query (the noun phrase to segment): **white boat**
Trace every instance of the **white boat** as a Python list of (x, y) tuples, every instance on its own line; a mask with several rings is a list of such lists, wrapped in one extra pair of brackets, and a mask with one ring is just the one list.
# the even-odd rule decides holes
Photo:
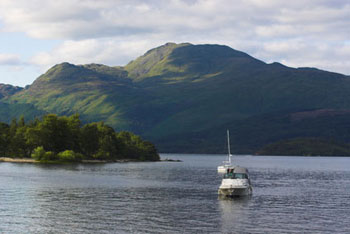
[(224, 196), (228, 197), (241, 196), (247, 196), (252, 194), (252, 186), (250, 181), (249, 174), (247, 169), (242, 167), (237, 166), (232, 169), (227, 169), (227, 171), (225, 174), (221, 184), (218, 191), (218, 194)]
[(226, 173), (227, 171), (227, 169), (233, 169), (234, 167), (234, 165), (232, 165), (232, 159), (231, 161), (232, 155), (230, 152), (230, 143), (229, 134), (229, 130), (227, 130), (227, 135), (228, 151), (228, 159), (227, 161), (223, 161), (223, 165), (218, 166), (217, 171), (218, 169), (218, 173)]

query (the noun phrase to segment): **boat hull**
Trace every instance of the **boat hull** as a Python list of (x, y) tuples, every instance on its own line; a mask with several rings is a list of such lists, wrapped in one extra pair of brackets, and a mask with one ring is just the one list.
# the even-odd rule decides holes
[(247, 196), (252, 195), (252, 190), (251, 185), (250, 187), (236, 188), (219, 188), (218, 193), (219, 195), (228, 197), (243, 196)]

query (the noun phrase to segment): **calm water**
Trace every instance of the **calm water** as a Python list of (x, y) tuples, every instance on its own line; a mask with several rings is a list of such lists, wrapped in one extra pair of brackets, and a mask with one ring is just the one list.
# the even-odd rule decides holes
[(235, 163), (249, 168), (253, 185), (253, 196), (247, 199), (219, 200), (217, 194), (217, 190), (222, 178), (216, 173), (216, 167), (226, 157), (209, 155), (181, 155), (170, 154), (161, 156), (184, 161), (180, 163), (163, 162), (151, 163), (136, 163), (93, 165), (43, 165), (0, 163), (0, 233), (300, 233), (350, 233), (350, 158), (261, 157), (249, 156), (234, 157)]

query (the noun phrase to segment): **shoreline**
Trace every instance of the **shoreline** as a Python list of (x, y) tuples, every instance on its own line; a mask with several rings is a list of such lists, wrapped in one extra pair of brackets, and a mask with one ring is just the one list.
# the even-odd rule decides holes
[(27, 158), (16, 158), (4, 157), (0, 157), (0, 162), (22, 163), (68, 163), (81, 163), (85, 164), (102, 163), (119, 163), (138, 162), (181, 162), (181, 160), (165, 159), (157, 161), (142, 161), (133, 159), (129, 159), (109, 160), (93, 160), (89, 159), (83, 160), (79, 162), (70, 162), (52, 161), (44, 162), (33, 160), (35, 159)]
[(4, 157), (0, 157), (0, 162), (16, 162), (20, 163), (18, 162), (23, 163), (38, 163), (38, 161), (33, 160), (35, 159), (25, 158), (16, 158)]
[(114, 160), (108, 161), (110, 160), (92, 160), (88, 159), (75, 162), (71, 162), (55, 161), (39, 161), (29, 158), (16, 158), (4, 157), (0, 157), (0, 162), (22, 163), (63, 163), (118, 163), (135, 162), (139, 162), (139, 161), (131, 159), (126, 159)]

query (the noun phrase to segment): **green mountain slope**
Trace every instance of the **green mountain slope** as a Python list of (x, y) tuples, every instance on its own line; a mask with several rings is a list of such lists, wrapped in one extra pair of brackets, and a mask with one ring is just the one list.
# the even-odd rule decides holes
[(90, 64), (91, 65), (78, 66), (67, 63), (63, 63), (55, 66), (46, 73), (38, 78), (28, 89), (13, 96), (10, 100), (19, 103), (31, 103), (37, 108), (46, 112), (62, 114), (68, 114), (80, 113), (83, 119), (87, 122), (95, 120), (103, 120), (116, 127), (122, 128), (128, 125), (128, 120), (120, 117), (124, 106), (127, 106), (130, 101), (127, 96), (135, 96), (139, 95), (138, 89), (131, 85), (131, 81), (126, 78), (126, 74), (123, 70), (102, 65)]
[[(96, 64), (84, 65), (75, 65), (67, 63), (56, 65), (40, 77), (29, 87), (1, 100), (8, 105), (31, 105), (40, 111), (61, 114), (79, 113), (85, 122), (102, 120), (119, 130), (129, 130), (141, 135), (156, 143), (161, 152), (224, 152), (225, 129), (230, 127), (233, 138), (235, 152), (253, 153), (264, 145), (292, 137), (319, 137), (324, 129), (319, 126), (327, 126), (338, 130), (330, 131), (326, 137), (336, 138), (344, 142), (350, 141), (350, 133), (341, 132), (342, 137), (337, 137), (341, 128), (334, 128), (331, 117), (317, 116), (304, 125), (299, 121), (290, 121), (291, 115), (305, 111), (326, 110), (341, 110), (345, 113), (350, 109), (350, 78), (344, 75), (310, 68), (290, 68), (277, 63), (267, 64), (244, 53), (222, 45), (200, 45), (167, 43), (146, 53), (123, 67), (110, 67)], [(348, 125), (347, 119), (337, 121), (338, 126)], [(304, 126), (313, 126), (311, 131)], [(337, 118), (345, 114), (337, 114)], [(7, 116), (1, 116), (2, 120)]]

